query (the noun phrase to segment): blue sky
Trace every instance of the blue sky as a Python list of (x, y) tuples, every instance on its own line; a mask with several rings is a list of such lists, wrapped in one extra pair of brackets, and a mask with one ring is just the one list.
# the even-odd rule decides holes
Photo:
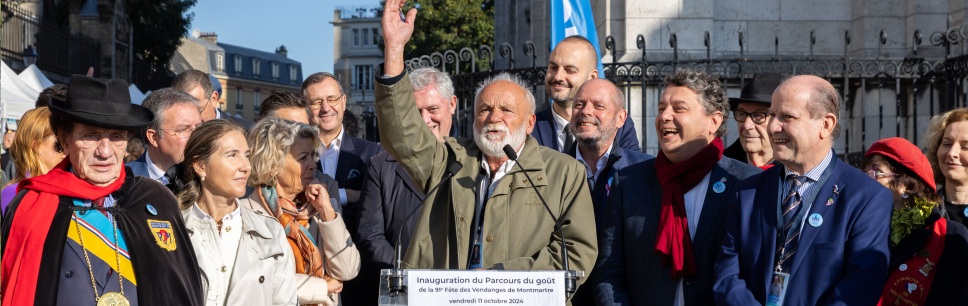
[(332, 72), (333, 62), (333, 27), (330, 23), (333, 19), (333, 12), (336, 6), (363, 5), (378, 5), (380, 0), (281, 0), (271, 1), (237, 0), (230, 1), (220, 0), (199, 0), (192, 9), (195, 16), (190, 29), (197, 29), (203, 32), (217, 32), (219, 41), (239, 46), (271, 52), (281, 45), (285, 45), (288, 50), (288, 57), (302, 63), (304, 76), (321, 71)]

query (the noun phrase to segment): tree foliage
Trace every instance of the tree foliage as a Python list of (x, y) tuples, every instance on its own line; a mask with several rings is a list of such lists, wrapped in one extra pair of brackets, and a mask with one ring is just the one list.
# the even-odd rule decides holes
[(166, 66), (174, 55), (180, 43), (180, 39), (186, 34), (195, 15), (187, 12), (196, 4), (197, 0), (131, 0), (128, 4), (133, 34), (133, 52), (154, 68), (161, 69)]
[(465, 47), (469, 47), (475, 50), (481, 45), (494, 46), (494, 0), (420, 0), (407, 2), (404, 11), (416, 6), (418, 10), (414, 32), (410, 42), (405, 48), (405, 58), (413, 58), (439, 51), (450, 50), (459, 50)]

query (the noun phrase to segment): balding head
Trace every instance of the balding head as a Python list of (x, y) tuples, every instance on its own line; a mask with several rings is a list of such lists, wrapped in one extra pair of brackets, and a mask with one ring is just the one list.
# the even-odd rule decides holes
[(545, 79), (546, 93), (558, 106), (570, 108), (578, 89), (584, 82), (598, 77), (597, 65), (598, 57), (594, 47), (586, 38), (577, 35), (567, 37), (556, 45), (549, 58)]
[(569, 128), (577, 141), (579, 151), (586, 160), (596, 160), (602, 156), (607, 149), (611, 147), (617, 130), (623, 126), (627, 116), (624, 95), (621, 90), (610, 81), (605, 79), (593, 79), (583, 84), (579, 89), (572, 107), (572, 116), (570, 121)]
[(771, 117), (768, 128), (773, 140), (774, 159), (783, 164), (791, 170), (801, 175), (811, 170), (821, 162), (833, 147), (833, 141), (839, 132), (839, 101), (837, 91), (828, 81), (815, 76), (804, 75), (791, 78), (781, 84), (774, 92), (770, 109)]

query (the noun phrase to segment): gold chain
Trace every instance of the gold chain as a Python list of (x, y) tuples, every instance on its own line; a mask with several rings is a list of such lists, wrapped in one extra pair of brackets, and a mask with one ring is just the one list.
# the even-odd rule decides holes
[[(80, 244), (83, 251), (85, 262), (88, 268), (91, 282), (95, 297), (96, 302), (100, 301), (100, 296), (96, 287), (96, 282), (93, 273), (93, 269), (89, 257), (87, 249), (84, 246), (84, 242), (79, 222), (78, 223), (77, 212), (72, 213), (72, 219), (75, 223), (75, 227), (77, 231)], [(114, 247), (115, 251), (120, 293), (122, 296), (124, 295), (123, 284), (121, 273), (121, 269), (118, 239), (118, 229), (116, 219), (109, 213), (111, 217), (114, 234)]]

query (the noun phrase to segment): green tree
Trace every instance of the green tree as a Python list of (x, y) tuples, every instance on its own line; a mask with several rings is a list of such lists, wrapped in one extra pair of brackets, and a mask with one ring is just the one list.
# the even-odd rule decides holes
[[(418, 10), (414, 33), (405, 50), (406, 59), (413, 58), (447, 50), (459, 51), (461, 48), (468, 47), (477, 52), (478, 46), (483, 45), (494, 46), (494, 0), (419, 0), (407, 2), (404, 11), (416, 6)], [(381, 1), (381, 6), (386, 2)], [(481, 68), (485, 66), (477, 65)]]
[(128, 3), (133, 33), (133, 52), (155, 69), (165, 69), (180, 44), (180, 40), (187, 32), (194, 17), (194, 13), (187, 13), (195, 5), (197, 0), (132, 0)]

